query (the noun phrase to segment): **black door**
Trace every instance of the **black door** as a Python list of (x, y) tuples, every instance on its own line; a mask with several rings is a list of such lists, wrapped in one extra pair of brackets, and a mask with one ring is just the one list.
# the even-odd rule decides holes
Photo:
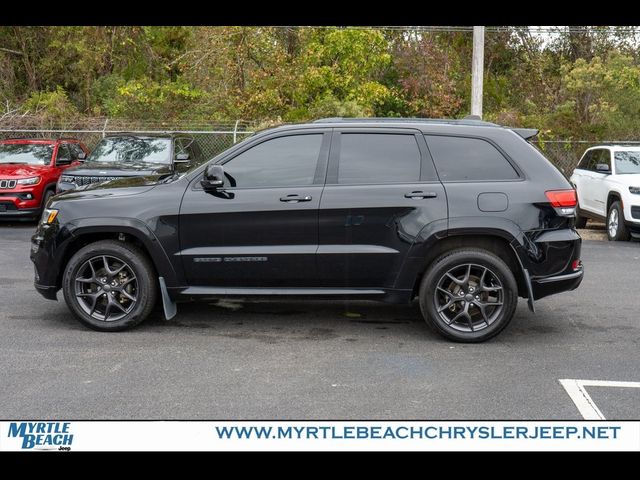
[(325, 178), (330, 135), (328, 130), (286, 132), (250, 143), (232, 157), (220, 161), (223, 165), (226, 179), (224, 189), (213, 193), (205, 192), (200, 185), (200, 178), (195, 179), (185, 193), (180, 212), (180, 228), (181, 254), (187, 280), (191, 286), (240, 287), (295, 287), (312, 286), (317, 276), (315, 257), (318, 243), (318, 208)]
[(326, 286), (393, 288), (404, 259), (415, 238), (423, 227), (433, 221), (447, 219), (447, 208), (444, 190), (437, 177), (422, 136), (416, 131), (405, 129), (354, 129), (344, 128), (334, 131), (327, 181), (320, 206), (318, 265), (320, 275)]

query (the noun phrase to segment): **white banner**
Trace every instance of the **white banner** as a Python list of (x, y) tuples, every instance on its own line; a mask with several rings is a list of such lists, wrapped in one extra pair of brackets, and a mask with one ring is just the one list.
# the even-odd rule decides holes
[(0, 451), (344, 451), (629, 451), (640, 451), (640, 422), (613, 421), (355, 421), (2, 421), (0, 425)]

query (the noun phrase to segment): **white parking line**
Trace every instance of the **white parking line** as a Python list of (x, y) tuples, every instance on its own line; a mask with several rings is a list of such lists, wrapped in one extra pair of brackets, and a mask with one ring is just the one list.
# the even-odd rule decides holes
[(585, 420), (605, 420), (604, 416), (591, 397), (588, 393), (585, 388), (590, 386), (599, 387), (636, 388), (640, 388), (640, 382), (616, 381), (587, 380), (569, 379), (559, 379), (559, 381), (566, 391), (574, 403)]

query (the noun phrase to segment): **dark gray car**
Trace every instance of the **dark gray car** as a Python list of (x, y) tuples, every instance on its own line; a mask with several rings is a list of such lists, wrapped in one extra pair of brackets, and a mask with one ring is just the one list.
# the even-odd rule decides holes
[(160, 176), (170, 175), (178, 171), (184, 171), (204, 161), (204, 157), (198, 144), (192, 137), (174, 134), (158, 135), (150, 135), (119, 134), (108, 136), (102, 139), (82, 164), (67, 170), (59, 179), (56, 191), (59, 193), (92, 184), (129, 177)]

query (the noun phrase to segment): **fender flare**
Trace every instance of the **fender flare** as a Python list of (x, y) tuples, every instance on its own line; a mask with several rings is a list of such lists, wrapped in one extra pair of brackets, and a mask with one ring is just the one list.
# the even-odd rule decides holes
[(70, 235), (68, 243), (84, 235), (99, 233), (124, 233), (130, 235), (140, 241), (144, 246), (149, 254), (151, 261), (155, 267), (159, 276), (164, 278), (168, 287), (172, 287), (179, 286), (181, 282), (181, 272), (177, 272), (160, 242), (148, 226), (140, 220), (133, 218), (104, 217), (75, 219), (67, 225)]

